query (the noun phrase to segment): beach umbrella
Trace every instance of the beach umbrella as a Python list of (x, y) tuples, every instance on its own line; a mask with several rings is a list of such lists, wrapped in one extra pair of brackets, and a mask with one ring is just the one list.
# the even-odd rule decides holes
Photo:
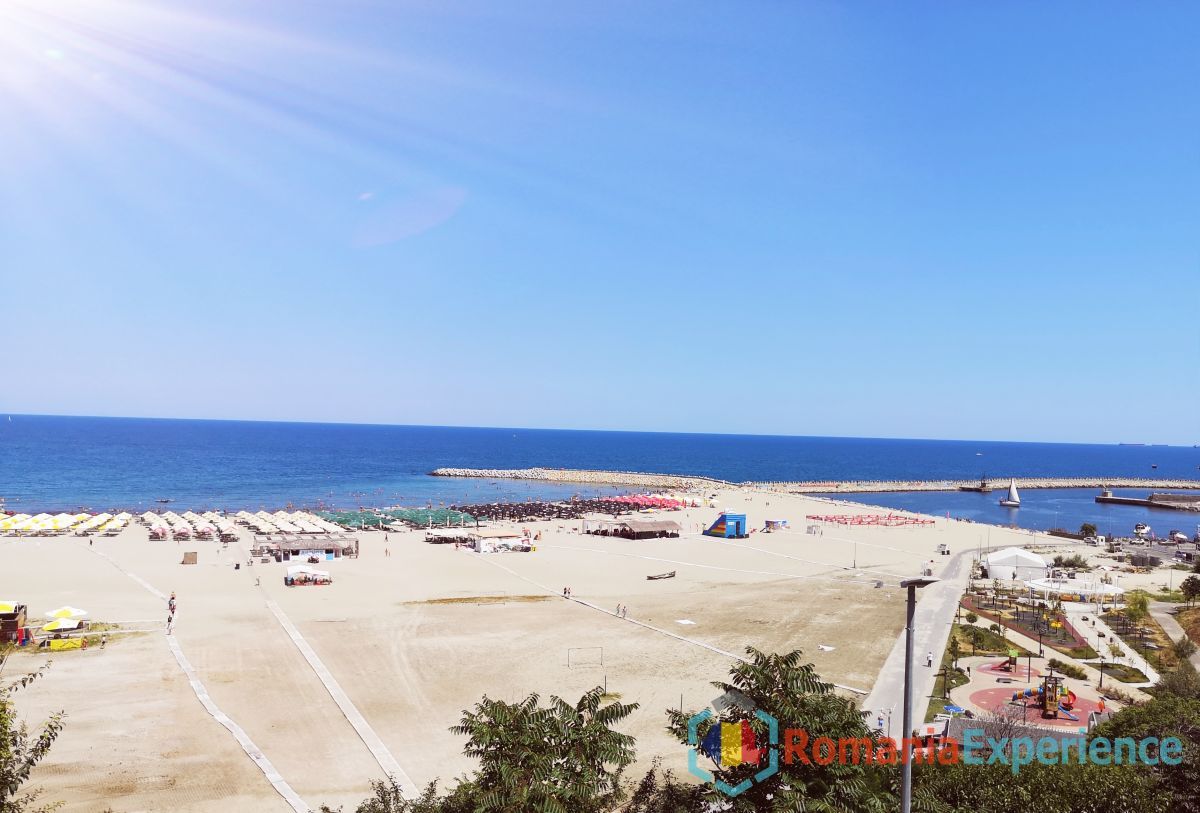
[(0, 530), (10, 529), (32, 518), (27, 514), (16, 514), (16, 515), (8, 517), (0, 521)]
[(88, 611), (74, 607), (69, 605), (65, 605), (55, 610), (46, 612), (46, 616), (53, 619), (66, 619), (79, 618), (88, 615)]
[(15, 613), (18, 605), (15, 601), (0, 600), (0, 614)]
[(50, 632), (64, 630), (71, 630), (76, 629), (80, 626), (81, 622), (77, 620), (66, 618), (59, 618), (43, 626), (42, 630)]

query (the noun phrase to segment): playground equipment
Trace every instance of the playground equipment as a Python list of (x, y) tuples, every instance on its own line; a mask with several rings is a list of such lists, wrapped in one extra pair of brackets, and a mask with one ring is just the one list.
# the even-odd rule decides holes
[(1016, 650), (1009, 650), (1007, 659), (997, 668), (1000, 670), (1010, 672), (1014, 671), (1017, 667), (1018, 663), (1017, 663), (1019, 652)]
[(704, 535), (725, 538), (735, 538), (739, 539), (748, 537), (746, 514), (728, 514), (723, 512), (709, 528), (704, 531)]
[(1057, 675), (1047, 675), (1041, 684), (1035, 688), (1020, 690), (1013, 693), (1011, 700), (1015, 703), (1035, 698), (1043, 718), (1057, 719), (1060, 715), (1074, 721), (1079, 718), (1070, 712), (1077, 701), (1077, 696), (1064, 685), (1064, 679)]

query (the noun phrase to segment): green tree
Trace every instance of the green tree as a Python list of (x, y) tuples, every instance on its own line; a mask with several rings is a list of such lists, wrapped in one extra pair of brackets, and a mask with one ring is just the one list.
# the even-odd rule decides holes
[[(1160, 697), (1172, 696), (1187, 699), (1200, 700), (1200, 676), (1190, 661), (1183, 659), (1175, 669), (1163, 676), (1153, 690), (1156, 695)], [(1183, 638), (1181, 642), (1188, 641)]]
[(969, 612), (965, 614), (965, 618), (968, 624), (973, 625), (977, 623), (978, 619), (978, 615), (973, 612)]
[(1140, 631), (1140, 624), (1149, 616), (1149, 596), (1141, 591), (1133, 591), (1127, 595), (1124, 611), (1125, 618)]
[(633, 792), (629, 801), (622, 809), (622, 813), (694, 813), (705, 809), (704, 788), (698, 785), (678, 781), (670, 770), (662, 771), (657, 758), (650, 770), (641, 781)]
[[(0, 685), (0, 813), (32, 813), (49, 810), (54, 807), (33, 807), (41, 792), (37, 789), (23, 790), (34, 767), (46, 756), (62, 729), (64, 715), (61, 711), (53, 715), (32, 733), (24, 722), (18, 720), (13, 697), (17, 691), (26, 687), (45, 673), (47, 665), (10, 683)], [(0, 677), (11, 650), (3, 648), (0, 652)]]
[(1191, 606), (1200, 595), (1200, 576), (1195, 575), (1191, 575), (1184, 579), (1180, 586), (1180, 589), (1188, 605)]
[(914, 809), (937, 813), (1081, 813), (1165, 813), (1171, 809), (1170, 793), (1159, 786), (1150, 772), (1136, 766), (1116, 766), (1089, 764), (1042, 765), (1035, 761), (1013, 776), (1010, 766), (997, 764), (940, 766), (914, 766)]
[(1089, 736), (1113, 738), (1131, 737), (1139, 741), (1146, 737), (1179, 737), (1183, 744), (1182, 762), (1177, 765), (1157, 765), (1152, 770), (1160, 781), (1160, 785), (1173, 796), (1173, 813), (1200, 813), (1200, 795), (1195, 791), (1200, 785), (1200, 700), (1169, 695), (1156, 699), (1144, 705), (1127, 707), (1093, 730)]
[[(952, 660), (953, 669), (958, 669), (958, 660), (961, 655), (961, 648), (957, 637), (952, 630), (948, 648), (949, 653)], [(946, 682), (948, 683), (948, 677)]]
[[(854, 703), (835, 694), (833, 685), (820, 680), (812, 664), (802, 663), (800, 650), (782, 654), (766, 654), (751, 647), (746, 650), (748, 658), (732, 667), (729, 681), (712, 684), (721, 691), (737, 692), (751, 700), (761, 710), (775, 717), (782, 728), (803, 729), (811, 742), (820, 737), (864, 739), (873, 735)], [(703, 790), (706, 806), (694, 810), (718, 809), (732, 813), (790, 811), (852, 811), (866, 813), (895, 809), (897, 800), (890, 786), (896, 771), (874, 766), (836, 761), (826, 766), (797, 759), (787, 762), (785, 749), (780, 749), (778, 777), (756, 785), (732, 799), (708, 785)], [(760, 768), (749, 764), (725, 769), (714, 763), (709, 766), (716, 777), (734, 786), (755, 773)], [(670, 709), (668, 729), (683, 743), (688, 743), (688, 715)], [(731, 710), (720, 718), (726, 722), (738, 722), (746, 717)], [(766, 728), (756, 718), (751, 724), (764, 743)], [(702, 726), (698, 733), (702, 738), (708, 727)]]
[(1097, 526), (1092, 523), (1086, 522), (1081, 524), (1079, 534), (1084, 537), (1093, 537), (1097, 535)]
[(541, 707), (536, 693), (515, 704), (484, 698), (470, 711), (465, 711), (460, 724), (450, 730), (467, 738), (464, 753), (481, 761), (476, 775), (456, 788), (452, 798), (471, 805), (473, 813), (585, 813), (609, 810), (619, 799), (621, 774), (634, 758), (635, 743), (632, 737), (612, 729), (635, 710), (638, 704), (604, 703), (601, 687), (589, 691), (574, 705), (554, 696), (548, 707)]

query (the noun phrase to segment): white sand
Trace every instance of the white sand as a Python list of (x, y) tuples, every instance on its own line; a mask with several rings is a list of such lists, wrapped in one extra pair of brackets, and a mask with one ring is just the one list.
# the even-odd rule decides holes
[[(574, 699), (596, 684), (642, 706), (625, 727), (638, 738), (639, 768), (661, 755), (665, 765), (685, 773), (685, 752), (663, 731), (666, 707), (705, 707), (732, 661), (726, 656), (613, 617), (617, 603), (629, 605), (629, 617), (729, 652), (801, 648), (828, 681), (869, 690), (903, 623), (898, 577), (914, 574), (945, 541), (955, 551), (987, 544), (986, 526), (938, 520), (935, 526), (888, 528), (826, 526), (824, 536), (805, 534), (805, 513), (879, 513), (857, 505), (840, 506), (806, 497), (725, 490), (716, 504), (749, 514), (751, 528), (768, 518), (789, 520), (793, 530), (724, 543), (694, 533), (717, 515), (714, 507), (666, 514), (685, 526), (685, 539), (634, 541), (580, 535), (571, 521), (533, 524), (543, 535), (536, 552), (481, 555), (423, 543), (424, 533), (391, 534), (385, 558), (383, 533), (363, 533), (361, 559), (324, 563), (335, 579), (329, 587), (285, 588), (282, 564), (245, 566), (244, 546), (150, 541), (140, 527), (89, 545), (75, 538), (0, 541), (0, 594), (27, 603), (35, 615), (66, 602), (90, 610), (94, 619), (157, 626), (156, 633), (111, 637), (106, 651), (61, 652), (47, 677), (20, 696), (21, 710), (31, 722), (60, 707), (68, 712), (67, 728), (33, 778), (69, 810), (290, 810), (228, 732), (204, 711), (165, 644), (163, 603), (115, 565), (180, 598), (175, 635), (218, 707), (238, 723), (307, 804), (357, 804), (382, 769), (265, 603), (276, 600), (398, 763), (418, 783), (452, 779), (473, 766), (448, 728), (483, 694), (514, 701), (531, 692)], [(991, 529), (992, 547), (1028, 542), (1029, 533)], [(35, 667), (45, 656), (26, 652), (10, 660), (9, 673)], [(563, 585), (602, 611), (560, 598)], [(180, 566), (183, 550), (199, 550), (199, 566)], [(676, 569), (676, 579), (648, 582), (645, 576)], [(458, 604), (439, 600), (497, 597)], [(569, 667), (568, 648), (580, 648)]]

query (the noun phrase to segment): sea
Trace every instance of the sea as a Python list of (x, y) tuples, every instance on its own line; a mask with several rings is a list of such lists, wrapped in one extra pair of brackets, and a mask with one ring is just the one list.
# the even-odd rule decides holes
[[(563, 498), (629, 491), (625, 488), (486, 479), (434, 478), (427, 473), (438, 467), (519, 468), (538, 466), (703, 475), (730, 481), (940, 480), (977, 478), (1106, 476), (1200, 478), (1200, 448), (1179, 446), (1107, 445), (970, 441), (373, 425), (21, 415), (0, 415), (0, 495), (9, 511), (147, 510), (167, 499), (176, 510), (405, 506)], [(999, 493), (930, 492), (836, 495), (865, 503), (1029, 528), (1076, 527), (1084, 521), (1125, 534), (1135, 521), (1186, 529), (1200, 522), (1200, 515), (1095, 504), (1091, 490), (1054, 489), (1022, 492), (1022, 508), (1011, 512), (998, 506)]]

